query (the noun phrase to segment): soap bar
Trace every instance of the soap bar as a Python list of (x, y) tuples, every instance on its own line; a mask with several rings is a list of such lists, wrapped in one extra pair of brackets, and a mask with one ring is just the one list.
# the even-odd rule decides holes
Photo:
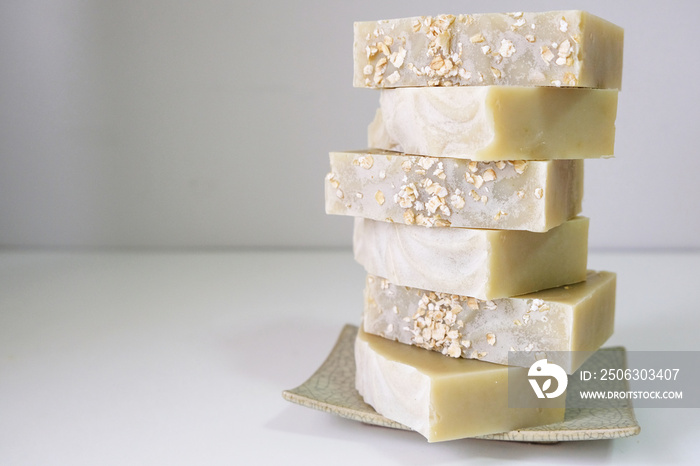
[(611, 23), (583, 11), (551, 11), (539, 13), (521, 13), (428, 16), (354, 23), (354, 86), (376, 88), (442, 86), (506, 85), (529, 86), (562, 86), (621, 89), (623, 45), (623, 29)]
[(384, 278), (368, 275), (364, 295), (363, 328), (366, 332), (403, 343), (439, 352), (446, 356), (476, 359), (504, 365), (515, 365), (509, 359), (509, 351), (528, 352), (530, 358), (520, 358), (517, 365), (529, 367), (537, 360), (544, 358), (559, 365), (569, 374), (575, 372), (590, 354), (598, 349), (613, 334), (615, 303), (616, 275), (610, 272), (587, 271), (586, 281), (511, 298), (504, 298), (485, 301), (470, 297), (394, 285)]
[(380, 92), (380, 107), (368, 129), (369, 147), (435, 157), (449, 157), (479, 161), (573, 159), (611, 157), (614, 153), (615, 125), (618, 91), (596, 89), (490, 86), (475, 87), (435, 87), (387, 89)]
[(330, 154), (331, 171), (325, 178), (326, 213), (363, 217), (377, 220), (431, 227), (443, 226), (513, 230), (546, 231), (581, 213), (583, 192), (583, 160), (477, 162), (468, 160), (414, 156), (376, 149), (334, 153)]
[(509, 383), (519, 385), (510, 387), (513, 393), (532, 394), (532, 389), (527, 384), (527, 368), (512, 368), (476, 360), (447, 358), (437, 353), (367, 334), (360, 330), (355, 343), (356, 387), (364, 401), (385, 417), (405, 425), (426, 437), (430, 443), (502, 432), (527, 427), (550, 424), (563, 421), (565, 410), (565, 394), (549, 401), (548, 408), (537, 408), (534, 401), (518, 400), (518, 408), (508, 408)]
[(544, 233), (513, 230), (491, 230), (456, 228), (431, 228), (378, 221), (356, 217), (353, 238), (354, 258), (371, 274), (386, 278), (393, 284), (467, 296), (488, 300), (518, 295), (586, 280), (588, 218), (578, 216)]

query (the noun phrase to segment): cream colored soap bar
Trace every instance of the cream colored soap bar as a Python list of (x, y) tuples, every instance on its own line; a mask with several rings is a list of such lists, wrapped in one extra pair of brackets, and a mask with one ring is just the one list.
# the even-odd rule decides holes
[(377, 88), (439, 86), (509, 85), (526, 86), (564, 86), (619, 89), (621, 85), (623, 47), (623, 29), (583, 11), (553, 11), (540, 13), (521, 13), (430, 16), (354, 23), (354, 86)]
[(326, 213), (349, 215), (384, 221), (425, 226), (436, 226), (539, 231), (546, 231), (581, 213), (583, 191), (583, 160), (473, 162), (468, 160), (414, 156), (382, 150), (370, 149), (365, 151), (335, 152), (330, 154), (331, 171), (325, 179)]
[(354, 257), (368, 273), (386, 278), (393, 284), (468, 296), (488, 300), (518, 295), (583, 281), (586, 276), (588, 228), (589, 223), (587, 217), (576, 217), (544, 233), (512, 230), (490, 230), (455, 228), (429, 228), (378, 221), (356, 217), (353, 239)]
[[(584, 282), (519, 296), (488, 301), (462, 296), (394, 285), (384, 278), (368, 275), (366, 280), (363, 331), (407, 344), (435, 351), (451, 357), (477, 359), (499, 364), (531, 366), (535, 361), (543, 358), (562, 367), (569, 374), (575, 372), (590, 354), (598, 349), (613, 334), (615, 302), (616, 278), (615, 273), (589, 271)], [(509, 360), (509, 351), (527, 352), (531, 357), (520, 357), (518, 365)]]
[(563, 421), (565, 394), (553, 400), (554, 408), (535, 408), (532, 402), (518, 400), (518, 408), (509, 408), (509, 383), (520, 385), (510, 390), (537, 401), (526, 381), (527, 369), (503, 366), (475, 360), (447, 358), (437, 353), (406, 345), (367, 334), (360, 330), (355, 343), (356, 388), (368, 404), (385, 417), (405, 425), (425, 436), (429, 442), (444, 441), (508, 431), (521, 428), (554, 423)]
[(606, 157), (614, 155), (615, 124), (617, 105), (617, 91), (609, 90), (569, 88), (565, 89), (497, 86), (476, 87), (435, 87), (388, 89), (380, 91), (380, 108), (368, 129), (369, 147), (436, 157), (449, 157), (481, 161), (573, 159)]

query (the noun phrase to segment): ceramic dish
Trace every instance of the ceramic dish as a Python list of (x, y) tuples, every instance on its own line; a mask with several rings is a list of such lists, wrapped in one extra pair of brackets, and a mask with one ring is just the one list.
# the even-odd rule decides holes
[[(365, 403), (355, 388), (355, 375), (354, 342), (358, 327), (351, 325), (345, 325), (333, 349), (323, 364), (308, 380), (298, 387), (283, 391), (283, 397), (293, 403), (331, 413), (353, 420), (369, 424), (399, 429), (411, 430), (405, 426), (376, 413), (372, 407)], [(564, 422), (478, 437), (482, 439), (544, 443), (621, 438), (636, 435), (640, 432), (640, 427), (637, 423), (632, 405), (628, 402), (622, 402), (614, 407), (601, 408), (567, 409)], [(602, 349), (595, 353), (586, 363), (586, 369), (594, 370), (598, 368), (625, 367), (624, 353), (624, 349), (618, 347)], [(569, 389), (576, 389), (576, 380), (571, 378)], [(622, 380), (620, 389), (625, 390), (627, 383)], [(588, 385), (587, 389), (596, 388)]]

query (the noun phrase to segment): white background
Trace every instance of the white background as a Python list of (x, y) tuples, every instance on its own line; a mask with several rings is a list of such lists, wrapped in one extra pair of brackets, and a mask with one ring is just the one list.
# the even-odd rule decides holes
[(591, 248), (698, 248), (699, 162), (696, 145), (699, 116), (697, 25), (699, 2), (531, 1), (306, 1), (164, 1), (5, 0), (0, 7), (0, 246), (145, 247), (265, 247), (350, 246), (351, 219), (324, 215), (322, 186), (330, 151), (365, 147), (365, 131), (378, 103), (377, 91), (352, 88), (352, 21), (426, 14), (583, 8), (626, 28), (623, 89), (619, 101), (615, 159), (587, 161), (584, 212), (591, 220)]
[[(323, 363), (345, 323), (359, 324), (364, 273), (349, 251), (162, 253), (21, 252), (0, 253), (0, 465), (5, 466), (90, 466), (339, 465), (457, 465), (472, 464), (563, 465), (697, 465), (699, 456), (700, 408), (635, 409), (642, 433), (630, 438), (542, 445), (469, 439), (429, 444), (417, 433), (370, 426), (284, 401), (280, 392), (300, 385)], [(700, 351), (698, 340), (700, 288), (695, 285), (697, 274), (681, 273), (700, 269), (700, 253), (591, 253), (590, 267), (618, 272), (615, 333), (605, 346), (625, 346), (627, 350)], [(679, 390), (698, 377), (683, 374)]]

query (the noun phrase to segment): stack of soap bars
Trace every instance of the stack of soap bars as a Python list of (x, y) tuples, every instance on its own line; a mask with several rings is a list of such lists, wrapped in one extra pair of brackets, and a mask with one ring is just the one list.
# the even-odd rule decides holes
[(331, 170), (325, 181), (326, 212), (354, 216), (353, 255), (367, 272), (362, 323), (355, 345), (356, 387), (367, 403), (381, 414), (421, 433), (431, 442), (500, 432), (563, 421), (564, 404), (552, 409), (508, 408), (508, 351), (530, 352), (533, 358), (521, 368), (525, 377), (530, 363), (547, 356), (571, 375), (583, 362), (586, 352), (596, 351), (612, 335), (615, 303), (615, 273), (587, 270), (588, 218), (581, 216), (583, 189), (583, 159), (613, 156), (618, 91), (621, 85), (623, 29), (581, 10), (538, 13), (447, 15), (354, 23), (354, 86), (379, 89), (379, 108), (368, 129), (369, 149), (330, 153)]

